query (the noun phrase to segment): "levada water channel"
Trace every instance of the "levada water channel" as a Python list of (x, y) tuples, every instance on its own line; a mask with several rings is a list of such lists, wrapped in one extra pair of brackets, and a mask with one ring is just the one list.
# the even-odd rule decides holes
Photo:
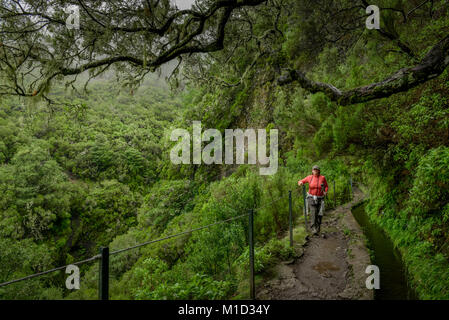
[(371, 252), (371, 258), (372, 264), (379, 266), (380, 276), (380, 289), (376, 289), (374, 295), (376, 300), (402, 300), (417, 299), (416, 295), (407, 283), (406, 270), (402, 262), (400, 252), (394, 248), (393, 244), (384, 231), (370, 220), (365, 210), (365, 203), (355, 206), (352, 210), (353, 215), (361, 227), (368, 241), (368, 247)]

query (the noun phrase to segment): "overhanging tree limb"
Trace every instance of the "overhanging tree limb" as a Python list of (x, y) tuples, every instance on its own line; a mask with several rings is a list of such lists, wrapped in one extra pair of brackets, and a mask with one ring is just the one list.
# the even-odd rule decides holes
[(357, 103), (365, 102), (376, 99), (388, 97), (394, 94), (406, 91), (437, 77), (442, 74), (449, 64), (449, 35), (434, 46), (418, 64), (414, 66), (401, 69), (392, 75), (379, 82), (357, 88), (346, 90), (340, 90), (331, 84), (314, 81), (306, 77), (304, 73), (299, 70), (288, 69), (287, 74), (278, 78), (278, 85), (285, 85), (297, 81), (301, 87), (312, 93), (322, 92), (333, 101), (337, 102), (341, 105), (347, 105)]
[[(0, 95), (13, 95), (30, 96), (41, 95), (49, 86), (51, 80), (57, 77), (77, 75), (88, 70), (94, 74), (98, 70), (105, 70), (110, 66), (116, 67), (118, 72), (126, 74), (136, 80), (149, 71), (154, 71), (163, 64), (185, 55), (215, 52), (224, 48), (225, 29), (237, 9), (259, 5), (269, 0), (219, 0), (199, 2), (190, 10), (178, 10), (168, 1), (148, 1), (132, 0), (128, 1), (114, 0), (103, 3), (93, 0), (53, 0), (46, 2), (42, 0), (15, 0), (11, 2), (0, 1)], [(66, 27), (67, 14), (63, 14), (63, 10), (68, 4), (81, 6), (80, 28), (74, 31)], [(32, 74), (28, 74), (31, 68), (37, 71)]]

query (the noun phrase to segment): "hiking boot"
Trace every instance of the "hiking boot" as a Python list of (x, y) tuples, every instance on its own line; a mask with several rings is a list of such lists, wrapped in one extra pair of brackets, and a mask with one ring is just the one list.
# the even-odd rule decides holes
[(313, 235), (317, 235), (318, 233), (318, 232), (315, 226), (314, 225), (311, 229), (311, 231)]

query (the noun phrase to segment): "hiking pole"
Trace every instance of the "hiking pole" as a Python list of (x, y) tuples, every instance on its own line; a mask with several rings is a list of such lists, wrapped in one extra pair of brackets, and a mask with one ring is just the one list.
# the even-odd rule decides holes
[(322, 202), (321, 203), (320, 210), (322, 209), (323, 212), (322, 213), (324, 216), (324, 206), (323, 208), (325, 199), (324, 193), (325, 191), (324, 183), (322, 183), (321, 186), (321, 191), (323, 194)]
[(321, 193), (323, 194), (323, 198), (321, 199), (319, 211), (317, 216), (318, 222), (318, 231), (320, 231), (321, 224), (322, 220), (323, 215), (324, 217), (325, 207), (325, 198), (324, 194), (325, 190), (325, 186), (323, 182), (321, 185)]
[(305, 185), (303, 185), (303, 197), (304, 207), (304, 211), (305, 227), (306, 231), (308, 231), (307, 215), (307, 211), (306, 196), (306, 192)]

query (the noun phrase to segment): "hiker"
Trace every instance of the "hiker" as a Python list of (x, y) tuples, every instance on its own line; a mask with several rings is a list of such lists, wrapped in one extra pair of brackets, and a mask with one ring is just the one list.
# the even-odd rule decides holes
[(319, 233), (323, 214), (324, 214), (324, 198), (328, 191), (328, 185), (326, 180), (324, 176), (320, 174), (320, 170), (319, 166), (315, 165), (312, 169), (312, 174), (303, 179), (297, 182), (299, 186), (300, 186), (308, 182), (309, 186), (309, 190), (307, 194), (307, 203), (310, 210), (311, 222), (311, 230), (314, 235)]

